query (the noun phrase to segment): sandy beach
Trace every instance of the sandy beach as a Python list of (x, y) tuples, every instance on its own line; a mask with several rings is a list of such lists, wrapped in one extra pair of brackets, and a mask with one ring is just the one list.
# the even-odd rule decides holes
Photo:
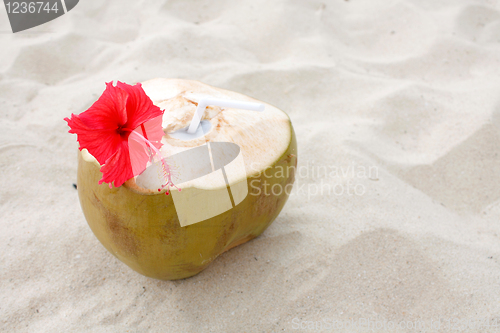
[[(82, 0), (72, 11), (48, 23), (13, 35), (4, 7), (0, 8), (0, 229), (0, 332), (280, 332), (284, 331), (387, 332), (452, 332), (456, 327), (466, 332), (499, 332), (500, 319), (500, 1), (468, 0), (211, 1), (126, 1)], [(283, 109), (290, 117), (297, 136), (299, 165), (293, 192), (279, 217), (262, 235), (219, 256), (208, 268), (190, 279), (161, 282), (136, 273), (110, 254), (95, 237), (84, 218), (75, 188), (78, 144), (63, 118), (85, 111), (103, 92), (106, 82), (119, 80), (132, 84), (154, 78), (176, 78), (196, 80), (247, 95)]]

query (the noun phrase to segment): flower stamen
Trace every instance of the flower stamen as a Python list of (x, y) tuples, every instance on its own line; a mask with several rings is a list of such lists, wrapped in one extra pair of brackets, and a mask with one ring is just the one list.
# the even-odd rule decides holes
[[(158, 190), (160, 193), (166, 186), (167, 188), (166, 195), (169, 195), (170, 191), (170, 187), (174, 187), (180, 191), (182, 190), (173, 184), (171, 175), (172, 175), (170, 168), (158, 149), (144, 136), (135, 131), (126, 130), (130, 131), (132, 135), (134, 135), (140, 140), (144, 142), (148, 150), (148, 154), (150, 157), (150, 163), (153, 159), (153, 154), (150, 149), (152, 149), (159, 160), (160, 158), (161, 168), (161, 172), (163, 179), (166, 183), (161, 185), (161, 186)], [(140, 126), (144, 134), (145, 130), (143, 125)]]

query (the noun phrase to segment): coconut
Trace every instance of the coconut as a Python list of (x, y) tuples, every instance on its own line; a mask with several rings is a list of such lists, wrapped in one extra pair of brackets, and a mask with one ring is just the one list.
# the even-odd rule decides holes
[(181, 191), (171, 187), (169, 195), (165, 195), (166, 188), (159, 193), (158, 165), (153, 163), (141, 174), (117, 188), (111, 188), (106, 184), (97, 184), (102, 176), (98, 161), (84, 149), (78, 155), (78, 190), (81, 206), (90, 228), (106, 249), (131, 268), (146, 276), (163, 280), (172, 280), (190, 277), (200, 272), (222, 253), (260, 235), (278, 216), (289, 196), (295, 177), (297, 154), (295, 134), (289, 118), (283, 111), (265, 103), (265, 111), (259, 112), (209, 106), (202, 119), (204, 135), (190, 140), (174, 135), (188, 126), (201, 99), (209, 97), (251, 102), (259, 102), (245, 95), (213, 87), (196, 81), (173, 79), (155, 79), (143, 83), (143, 88), (154, 104), (164, 110), (163, 123), (164, 135), (160, 152), (171, 167), (173, 182)]

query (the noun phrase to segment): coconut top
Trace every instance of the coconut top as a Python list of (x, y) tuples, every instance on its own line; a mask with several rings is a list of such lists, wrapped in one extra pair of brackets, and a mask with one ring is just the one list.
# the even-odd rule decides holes
[[(226, 187), (217, 177), (206, 177), (202, 180), (193, 179), (186, 183), (182, 178), (187, 174), (199, 171), (204, 168), (204, 163), (190, 157), (172, 161), (170, 157), (180, 156), (179, 153), (191, 150), (195, 147), (206, 146), (206, 142), (231, 143), (238, 145), (218, 145), (224, 147), (225, 155), (218, 163), (214, 153), (212, 164), (229, 162), (238, 155), (242, 156), (234, 163), (244, 164), (244, 170), (237, 171), (234, 165), (230, 182), (237, 181), (259, 173), (277, 161), (287, 149), (292, 138), (291, 123), (289, 117), (282, 111), (271, 105), (261, 102), (242, 94), (210, 86), (197, 81), (177, 79), (165, 79), (159, 78), (143, 82), (142, 86), (147, 95), (151, 98), (154, 104), (164, 111), (162, 126), (165, 134), (162, 140), (163, 145), (160, 150), (161, 154), (168, 161), (172, 162), (173, 182), (183, 182), (183, 188), (193, 186), (200, 188)], [(265, 111), (260, 112), (213, 106), (208, 106), (205, 111), (202, 120), (210, 122), (211, 128), (204, 136), (187, 141), (172, 137), (169, 133), (185, 128), (189, 125), (200, 100), (206, 97), (252, 102), (257, 102), (265, 104)], [(154, 190), (158, 188), (158, 170), (153, 172), (148, 168), (144, 173), (135, 178), (137, 184), (140, 188)]]

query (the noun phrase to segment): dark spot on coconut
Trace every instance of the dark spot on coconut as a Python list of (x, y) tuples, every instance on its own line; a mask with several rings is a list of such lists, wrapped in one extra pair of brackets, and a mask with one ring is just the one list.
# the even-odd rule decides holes
[(290, 172), (284, 186), (285, 187), (290, 184), (294, 184), (293, 183), (295, 179), (295, 175), (296, 169), (291, 167)]
[(100, 210), (102, 215), (103, 215), (108, 227), (109, 233), (114, 243), (122, 250), (124, 254), (129, 255), (136, 255), (138, 251), (138, 245), (133, 233), (127, 226), (125, 226), (119, 217), (112, 213), (103, 205), (101, 201), (98, 197), (94, 191), (92, 203)]
[(93, 192), (93, 199), (92, 201), (94, 205), (102, 211), (104, 208), (100, 200), (97, 196), (95, 192)]
[(297, 156), (293, 154), (288, 154), (286, 159), (285, 160), (286, 163), (289, 164), (291, 163), (292, 159), (293, 158), (294, 158)]
[(278, 208), (282, 200), (282, 198), (283, 197), (279, 196), (276, 201), (275, 203), (275, 207)]
[(227, 217), (229, 218), (224, 219), (222, 223), (226, 225), (221, 229), (222, 233), (217, 240), (216, 246), (214, 247), (218, 248), (223, 249), (227, 247), (229, 245), (230, 241), (229, 241), (232, 236), (234, 236), (235, 222), (238, 219), (235, 215), (235, 210), (231, 210), (226, 213), (230, 214), (231, 215)]
[[(274, 205), (273, 200), (269, 200), (268, 197), (273, 194), (270, 194), (270, 186), (267, 187), (268, 194), (265, 193), (266, 189), (265, 190), (264, 185), (261, 185), (260, 188), (261, 188), (261, 192), (259, 196), (258, 196), (254, 206), (253, 216), (258, 217), (259, 217), (269, 212), (273, 209), (274, 209)], [(263, 184), (262, 180), (261, 184)]]
[(128, 227), (123, 225), (122, 221), (117, 216), (113, 214), (108, 211), (106, 215), (106, 219), (111, 236), (116, 245), (126, 254), (132, 256), (137, 254), (138, 250), (138, 246), (136, 240), (132, 231)]
[(77, 189), (77, 184), (73, 183), (72, 186), (73, 184), (74, 189)]

